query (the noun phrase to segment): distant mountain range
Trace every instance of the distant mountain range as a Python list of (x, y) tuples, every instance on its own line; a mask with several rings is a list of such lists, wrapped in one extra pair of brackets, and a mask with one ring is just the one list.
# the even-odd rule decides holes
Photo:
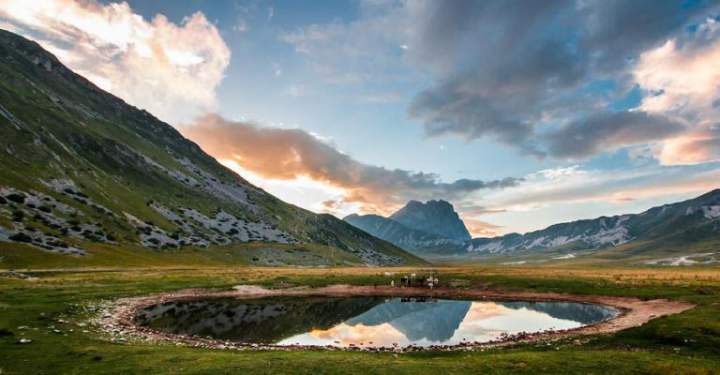
[[(387, 240), (414, 253), (426, 256), (467, 255), (480, 256), (501, 255), (506, 256), (535, 254), (554, 251), (574, 252), (579, 251), (596, 251), (625, 245), (629, 254), (653, 249), (666, 248), (668, 244), (682, 245), (704, 241), (720, 240), (720, 188), (693, 199), (652, 208), (640, 214), (629, 214), (556, 224), (544, 229), (523, 234), (514, 233), (498, 237), (463, 240), (462, 236), (444, 236), (439, 232), (430, 233), (426, 228), (447, 226), (447, 210), (454, 211), (449, 203), (443, 201), (443, 213), (437, 223), (431, 210), (415, 203), (409, 204), (397, 213), (405, 211), (412, 205), (412, 210), (421, 210), (424, 215), (415, 214), (411, 217), (425, 222), (404, 221), (408, 226), (394, 220), (395, 214), (387, 218), (374, 215), (350, 215), (344, 220), (376, 236)], [(464, 226), (458, 217), (459, 224), (454, 222), (453, 227)]]
[(250, 183), (215, 160), (169, 125), (97, 87), (62, 64), (59, 60), (36, 43), (0, 29), (0, 207), (0, 249), (28, 249), (22, 255), (34, 249), (76, 257), (129, 249), (141, 257), (148, 252), (192, 250), (199, 260), (216, 253), (226, 254), (238, 244), (254, 243), (258, 253), (251, 262), (272, 266), (274, 255), (284, 254), (303, 265), (391, 265), (424, 264), (422, 260), (387, 242), (376, 238), (330, 215), (319, 215), (286, 203)]

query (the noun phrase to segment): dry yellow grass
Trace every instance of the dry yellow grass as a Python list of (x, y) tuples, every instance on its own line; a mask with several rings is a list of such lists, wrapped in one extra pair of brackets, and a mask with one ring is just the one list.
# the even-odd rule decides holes
[(126, 282), (151, 279), (166, 280), (190, 277), (207, 280), (214, 280), (217, 284), (240, 283), (247, 281), (257, 281), (287, 278), (295, 280), (300, 279), (324, 279), (337, 278), (340, 283), (344, 277), (383, 277), (387, 274), (401, 275), (412, 273), (425, 274), (434, 271), (441, 275), (476, 278), (499, 276), (555, 280), (587, 279), (602, 280), (625, 285), (639, 285), (658, 284), (682, 286), (700, 285), (709, 286), (720, 286), (720, 268), (624, 268), (540, 267), (472, 266), (466, 267), (347, 268), (301, 268), (247, 267), (170, 268), (114, 269), (97, 270), (91, 273), (87, 270), (41, 271), (37, 270), (31, 271), (43, 276), (35, 281), (41, 283), (77, 281), (90, 282), (97, 280), (120, 279)]

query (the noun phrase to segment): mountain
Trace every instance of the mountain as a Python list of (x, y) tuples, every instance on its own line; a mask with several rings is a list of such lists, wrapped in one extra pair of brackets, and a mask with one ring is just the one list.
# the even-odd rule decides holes
[(433, 200), (423, 203), (412, 200), (407, 203), (404, 207), (390, 216), (391, 219), (411, 229), (426, 232), (450, 239), (462, 241), (470, 240), (471, 236), (464, 224), (449, 202), (442, 200)]
[(318, 215), (286, 203), (256, 187), (219, 163), (169, 125), (95, 86), (88, 80), (66, 68), (58, 59), (35, 43), (9, 32), (0, 30), (0, 222), (0, 249), (21, 255), (34, 249), (75, 257), (102, 256), (129, 249), (138, 257), (189, 249), (199, 259), (235, 250), (239, 253), (255, 251), (251, 261), (260, 264), (275, 264), (273, 258), (282, 254), (289, 263), (314, 264), (391, 265), (423, 263), (419, 258), (329, 215)]
[[(544, 229), (523, 234), (513, 233), (497, 237), (462, 240), (424, 231), (417, 228), (428, 228), (435, 224), (434, 216), (418, 214), (416, 207), (428, 206), (432, 201), (424, 205), (418, 202), (411, 202), (404, 208), (388, 218), (375, 215), (350, 215), (344, 219), (357, 227), (415, 253), (427, 257), (464, 256), (503, 256), (507, 257), (548, 254), (559, 255), (561, 260), (574, 257), (576, 252), (598, 253), (610, 249), (617, 249), (611, 256), (618, 259), (639, 255), (677, 254), (679, 250), (688, 251), (690, 245), (703, 249), (712, 248), (712, 241), (720, 241), (720, 188), (687, 201), (655, 207), (639, 214), (629, 214), (556, 224)], [(451, 208), (443, 208), (444, 212), (454, 212), (450, 203), (441, 202)], [(407, 222), (413, 222), (413, 227), (406, 226)], [(396, 221), (397, 216), (406, 223)]]
[(453, 249), (458, 248), (463, 249), (466, 241), (452, 239), (419, 230), (409, 228), (395, 220), (376, 215), (363, 215), (351, 214), (344, 218), (345, 221), (377, 237), (420, 255), (427, 253), (440, 252), (449, 248)]
[(470, 241), (466, 251), (477, 254), (512, 254), (520, 252), (535, 252), (552, 249), (564, 248), (570, 250), (592, 250), (630, 244), (670, 242), (677, 244), (720, 239), (720, 188), (693, 199), (652, 208), (640, 214), (631, 214), (577, 221), (553, 225), (545, 229), (524, 234), (513, 234), (492, 238), (477, 238)]

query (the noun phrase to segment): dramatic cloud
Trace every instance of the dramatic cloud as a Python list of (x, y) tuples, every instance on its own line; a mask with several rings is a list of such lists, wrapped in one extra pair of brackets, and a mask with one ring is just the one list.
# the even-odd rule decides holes
[(684, 130), (683, 124), (677, 120), (657, 115), (652, 115), (642, 112), (620, 112), (616, 113), (601, 113), (569, 124), (558, 131), (553, 132), (547, 135), (548, 149), (551, 155), (559, 157), (576, 158), (591, 156), (603, 151), (613, 150), (622, 146), (647, 143), (667, 138)]
[[(524, 1), (520, 0), (443, 2), (419, 1), (361, 1), (359, 17), (352, 21), (313, 25), (285, 34), (283, 40), (294, 45), (298, 53), (331, 76), (384, 81), (398, 60), (424, 74), (425, 87), (414, 95), (408, 107), (408, 117), (422, 123), (429, 136), (454, 135), (468, 139), (489, 138), (536, 157), (584, 158), (630, 146), (646, 145), (655, 149), (653, 155), (665, 163), (673, 163), (667, 156), (660, 158), (665, 141), (688, 135), (696, 140), (698, 131), (705, 135), (717, 118), (709, 115), (720, 108), (718, 93), (720, 70), (720, 34), (715, 17), (720, 8), (720, 4), (712, 1), (687, 2), (667, 0), (610, 1), (592, 0)], [(576, 145), (564, 144), (563, 136), (582, 137)], [(641, 104), (627, 97), (636, 90), (640, 91)], [(707, 149), (698, 155), (713, 155)]]
[[(206, 115), (193, 124), (181, 127), (182, 133), (196, 142), (217, 159), (234, 161), (243, 168), (266, 179), (290, 180), (305, 177), (342, 189), (344, 193), (343, 203), (359, 203), (365, 212), (375, 212), (385, 214), (391, 212), (411, 199), (425, 200), (434, 198), (457, 199), (483, 189), (497, 189), (516, 185), (518, 180), (511, 178), (492, 181), (461, 179), (450, 183), (442, 182), (434, 174), (373, 166), (359, 162), (309, 133), (299, 129), (268, 128), (249, 123), (228, 121), (217, 115)], [(325, 209), (333, 209), (339, 202), (327, 201), (323, 203)]]
[(102, 88), (124, 99), (131, 104), (144, 108), (166, 121), (173, 122), (186, 121), (203, 112), (214, 109), (216, 104), (215, 90), (221, 81), (230, 59), (230, 52), (215, 26), (199, 12), (186, 17), (178, 26), (159, 13), (150, 22), (134, 12), (126, 2), (104, 4), (92, 0), (83, 1), (65, 0), (30, 1), (20, 0), (0, 0), (0, 19), (5, 27), (35, 40), (53, 53), (64, 63)]
[(616, 73), (618, 69), (625, 69), (629, 60), (636, 58), (639, 53), (666, 40), (670, 36), (685, 26), (703, 18), (717, 10), (717, 5), (712, 1), (699, 1), (694, 3), (670, 0), (637, 0), (633, 1), (613, 0), (573, 1), (571, 6), (577, 4), (577, 13), (574, 25), (579, 28), (581, 35), (578, 45), (583, 49), (582, 53), (591, 55), (588, 60), (601, 72)]
[[(638, 122), (634, 115), (602, 113), (608, 93), (589, 87), (595, 80), (614, 79), (622, 86), (627, 84), (629, 63), (646, 49), (662, 43), (701, 10), (703, 6), (684, 7), (679, 1), (585, 1), (581, 2), (565, 1), (543, 2), (499, 1), (495, 2), (472, 2), (432, 3), (427, 12), (431, 15), (420, 19), (418, 35), (421, 39), (409, 44), (417, 60), (431, 67), (437, 84), (416, 96), (409, 110), (410, 116), (424, 122), (430, 134), (454, 133), (471, 139), (488, 136), (538, 155), (544, 155), (545, 145), (537, 143), (534, 137), (539, 124), (572, 121), (568, 132), (589, 131), (584, 145), (592, 146), (590, 138), (596, 136), (603, 138), (596, 145), (609, 141), (616, 147), (624, 144), (622, 137), (617, 136), (618, 127), (626, 128), (631, 125), (610, 126), (607, 122), (617, 120), (646, 125), (647, 121)], [(575, 156), (590, 156), (602, 149), (594, 148), (590, 150), (570, 152)], [(628, 145), (641, 141), (640, 133), (625, 129), (623, 133), (632, 132)], [(591, 129), (594, 124), (615, 133), (608, 135), (601, 134), (603, 130)], [(665, 121), (661, 126), (666, 134), (673, 134)], [(558, 145), (550, 144), (551, 154)], [(610, 95), (623, 95), (621, 90)]]

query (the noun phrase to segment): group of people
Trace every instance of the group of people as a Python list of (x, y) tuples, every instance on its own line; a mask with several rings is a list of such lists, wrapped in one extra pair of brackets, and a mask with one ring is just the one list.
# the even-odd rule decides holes
[[(435, 275), (431, 275), (427, 277), (418, 277), (415, 273), (408, 275), (400, 277), (400, 286), (407, 287), (420, 287), (424, 286), (432, 289), (435, 287), (439, 286), (439, 280)], [(395, 281), (393, 278), (390, 283), (391, 287), (395, 287)]]

